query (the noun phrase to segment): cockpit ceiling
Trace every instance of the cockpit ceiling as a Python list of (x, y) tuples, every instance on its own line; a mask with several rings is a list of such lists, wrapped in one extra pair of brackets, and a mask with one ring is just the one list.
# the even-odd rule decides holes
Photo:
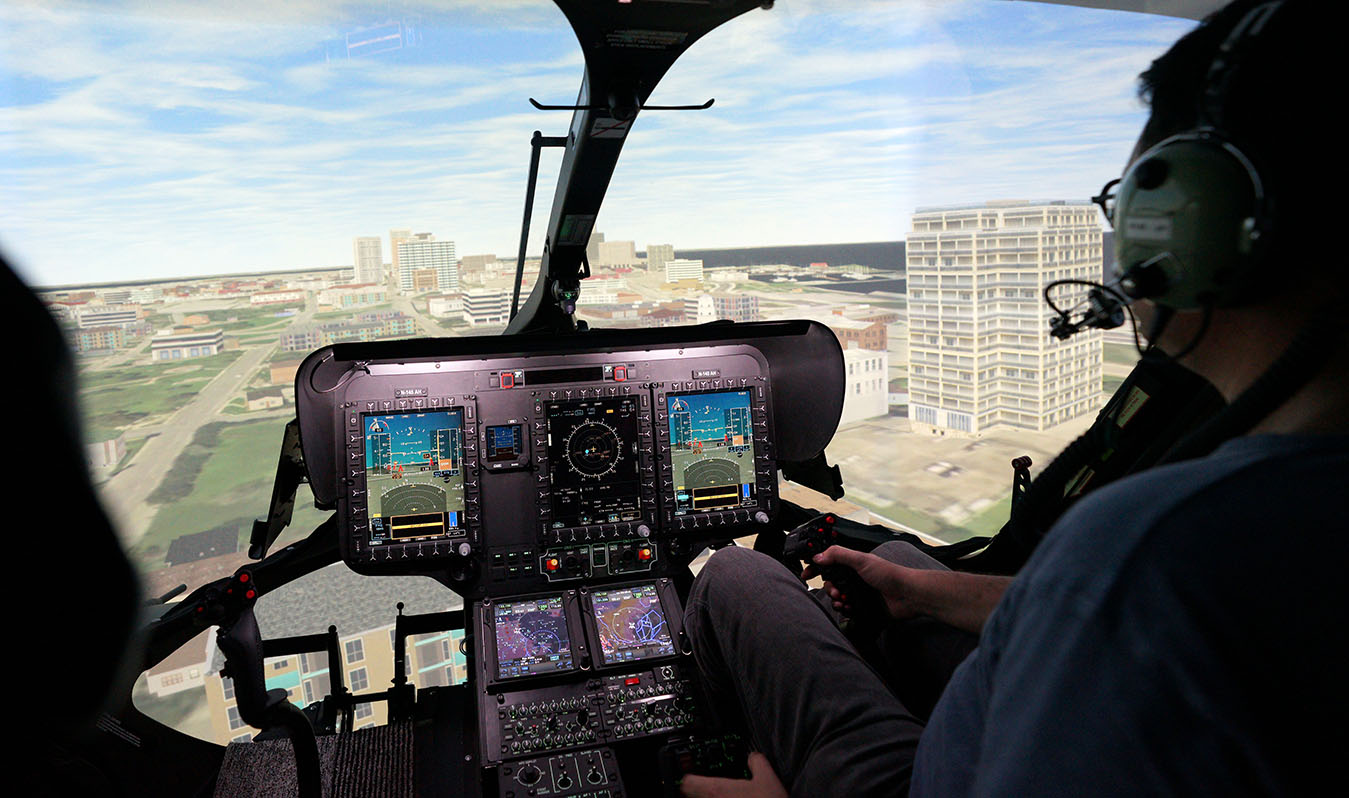
[(1154, 14), (1193, 19), (1201, 19), (1226, 4), (1230, 0), (1013, 0), (1013, 2), (1042, 2), (1067, 5)]

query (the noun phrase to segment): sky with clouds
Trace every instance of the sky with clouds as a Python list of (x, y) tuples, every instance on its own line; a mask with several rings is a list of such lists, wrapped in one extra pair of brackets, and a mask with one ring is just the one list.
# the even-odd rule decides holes
[[(561, 12), (548, 0), (357, 4), (248, 1), (230, 3), (0, 4), (0, 247), (29, 282), (45, 285), (350, 264), (352, 236), (383, 235), (396, 226), (432, 232), (464, 254), (516, 252), (532, 131), (564, 135), (570, 114), (534, 111), (526, 101), (573, 102), (584, 69), (579, 47)], [(903, 239), (914, 207), (1014, 198), (1087, 198), (1120, 169), (1146, 113), (1135, 95), (1135, 75), (1195, 23), (1182, 19), (1003, 0), (779, 0), (773, 9), (752, 11), (706, 36), (678, 61), (648, 102), (681, 105), (717, 98), (707, 112), (646, 112), (635, 121), (596, 227), (610, 238), (697, 248)], [(560, 155), (545, 150), (530, 251), (539, 252)]]

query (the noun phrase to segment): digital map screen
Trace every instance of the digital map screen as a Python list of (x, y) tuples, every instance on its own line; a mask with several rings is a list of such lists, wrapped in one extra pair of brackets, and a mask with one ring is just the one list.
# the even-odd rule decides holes
[(566, 617), (561, 595), (543, 598), (500, 603), (495, 606), (495, 644), (498, 679), (507, 679), (552, 672), (570, 671), (574, 668)]
[(463, 429), (462, 409), (419, 413), (364, 415), (365, 458), (370, 544), (377, 544), (448, 535), (464, 530)]
[(750, 391), (746, 390), (673, 395), (666, 395), (676, 515), (757, 505)]
[(641, 489), (637, 451), (639, 434), (638, 399), (634, 396), (621, 396), (586, 401), (553, 403), (546, 406), (548, 466), (551, 484), (552, 524), (558, 528), (639, 520), (641, 516)]
[(632, 587), (592, 591), (592, 605), (605, 665), (670, 655), (675, 653), (665, 613), (654, 583)]

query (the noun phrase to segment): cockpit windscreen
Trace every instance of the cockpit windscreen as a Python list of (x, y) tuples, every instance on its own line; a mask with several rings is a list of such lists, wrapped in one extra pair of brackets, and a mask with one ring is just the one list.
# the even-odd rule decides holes
[(554, 672), (573, 671), (574, 665), (567, 620), (562, 597), (555, 596), (500, 603), (494, 607), (494, 626), (497, 678), (503, 680)]
[(749, 390), (668, 395), (666, 399), (675, 494), (675, 515), (755, 506), (757, 502), (751, 400)]
[(462, 409), (408, 414), (368, 414), (364, 416), (366, 486), (369, 500), (369, 541), (371, 545), (461, 534), (464, 528), (463, 425)]
[(665, 613), (655, 583), (622, 588), (597, 590), (592, 592), (591, 604), (605, 665), (641, 660), (674, 654), (674, 648)]

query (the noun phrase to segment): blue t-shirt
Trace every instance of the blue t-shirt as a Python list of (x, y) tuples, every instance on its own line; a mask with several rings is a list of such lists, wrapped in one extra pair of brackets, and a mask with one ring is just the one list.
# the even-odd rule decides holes
[(1104, 487), (1076, 504), (1050, 531), (986, 623), (978, 649), (955, 672), (920, 740), (911, 790), (914, 796), (1325, 794), (1349, 792), (1341, 764), (1349, 752), (1349, 671), (1342, 655), (1349, 650), (1349, 437), (1261, 436), (1233, 439), (1206, 458), (1158, 468)]

